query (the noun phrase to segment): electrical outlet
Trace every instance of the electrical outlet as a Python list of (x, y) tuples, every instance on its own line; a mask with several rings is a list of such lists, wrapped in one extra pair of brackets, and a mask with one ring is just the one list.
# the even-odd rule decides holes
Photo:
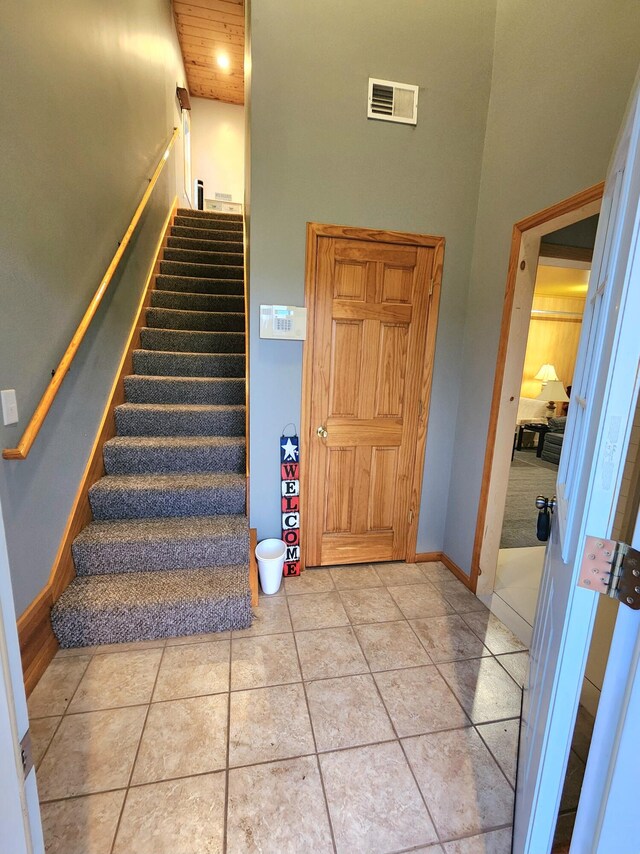
[(0, 391), (2, 406), (3, 421), (5, 426), (19, 422), (15, 390), (11, 389)]

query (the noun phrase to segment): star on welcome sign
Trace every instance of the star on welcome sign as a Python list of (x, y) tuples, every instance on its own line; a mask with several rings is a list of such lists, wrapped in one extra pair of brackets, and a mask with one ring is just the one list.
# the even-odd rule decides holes
[(291, 441), (291, 439), (287, 439), (287, 442), (283, 445), (280, 446), (284, 452), (284, 460), (290, 459), (295, 461), (298, 454), (298, 448)]

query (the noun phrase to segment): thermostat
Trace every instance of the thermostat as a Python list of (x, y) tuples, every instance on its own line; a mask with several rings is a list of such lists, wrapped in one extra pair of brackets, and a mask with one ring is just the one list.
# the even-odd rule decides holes
[(260, 337), (272, 339), (304, 340), (306, 336), (306, 308), (294, 306), (274, 305), (260, 305)]

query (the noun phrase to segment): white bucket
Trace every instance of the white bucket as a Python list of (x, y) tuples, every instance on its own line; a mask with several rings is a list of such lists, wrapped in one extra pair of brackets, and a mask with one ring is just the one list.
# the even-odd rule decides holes
[(286, 546), (282, 539), (269, 538), (260, 542), (255, 549), (255, 554), (258, 562), (260, 582), (264, 594), (273, 594), (279, 591), (282, 578)]

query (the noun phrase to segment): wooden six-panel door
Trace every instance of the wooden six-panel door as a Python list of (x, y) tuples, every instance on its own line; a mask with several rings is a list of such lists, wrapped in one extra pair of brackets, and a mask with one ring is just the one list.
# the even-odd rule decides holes
[(309, 320), (304, 360), (302, 483), (302, 541), (306, 566), (406, 559), (414, 556), (416, 536), (444, 239), (434, 237), (311, 224), (308, 228), (307, 261), (307, 304)]

